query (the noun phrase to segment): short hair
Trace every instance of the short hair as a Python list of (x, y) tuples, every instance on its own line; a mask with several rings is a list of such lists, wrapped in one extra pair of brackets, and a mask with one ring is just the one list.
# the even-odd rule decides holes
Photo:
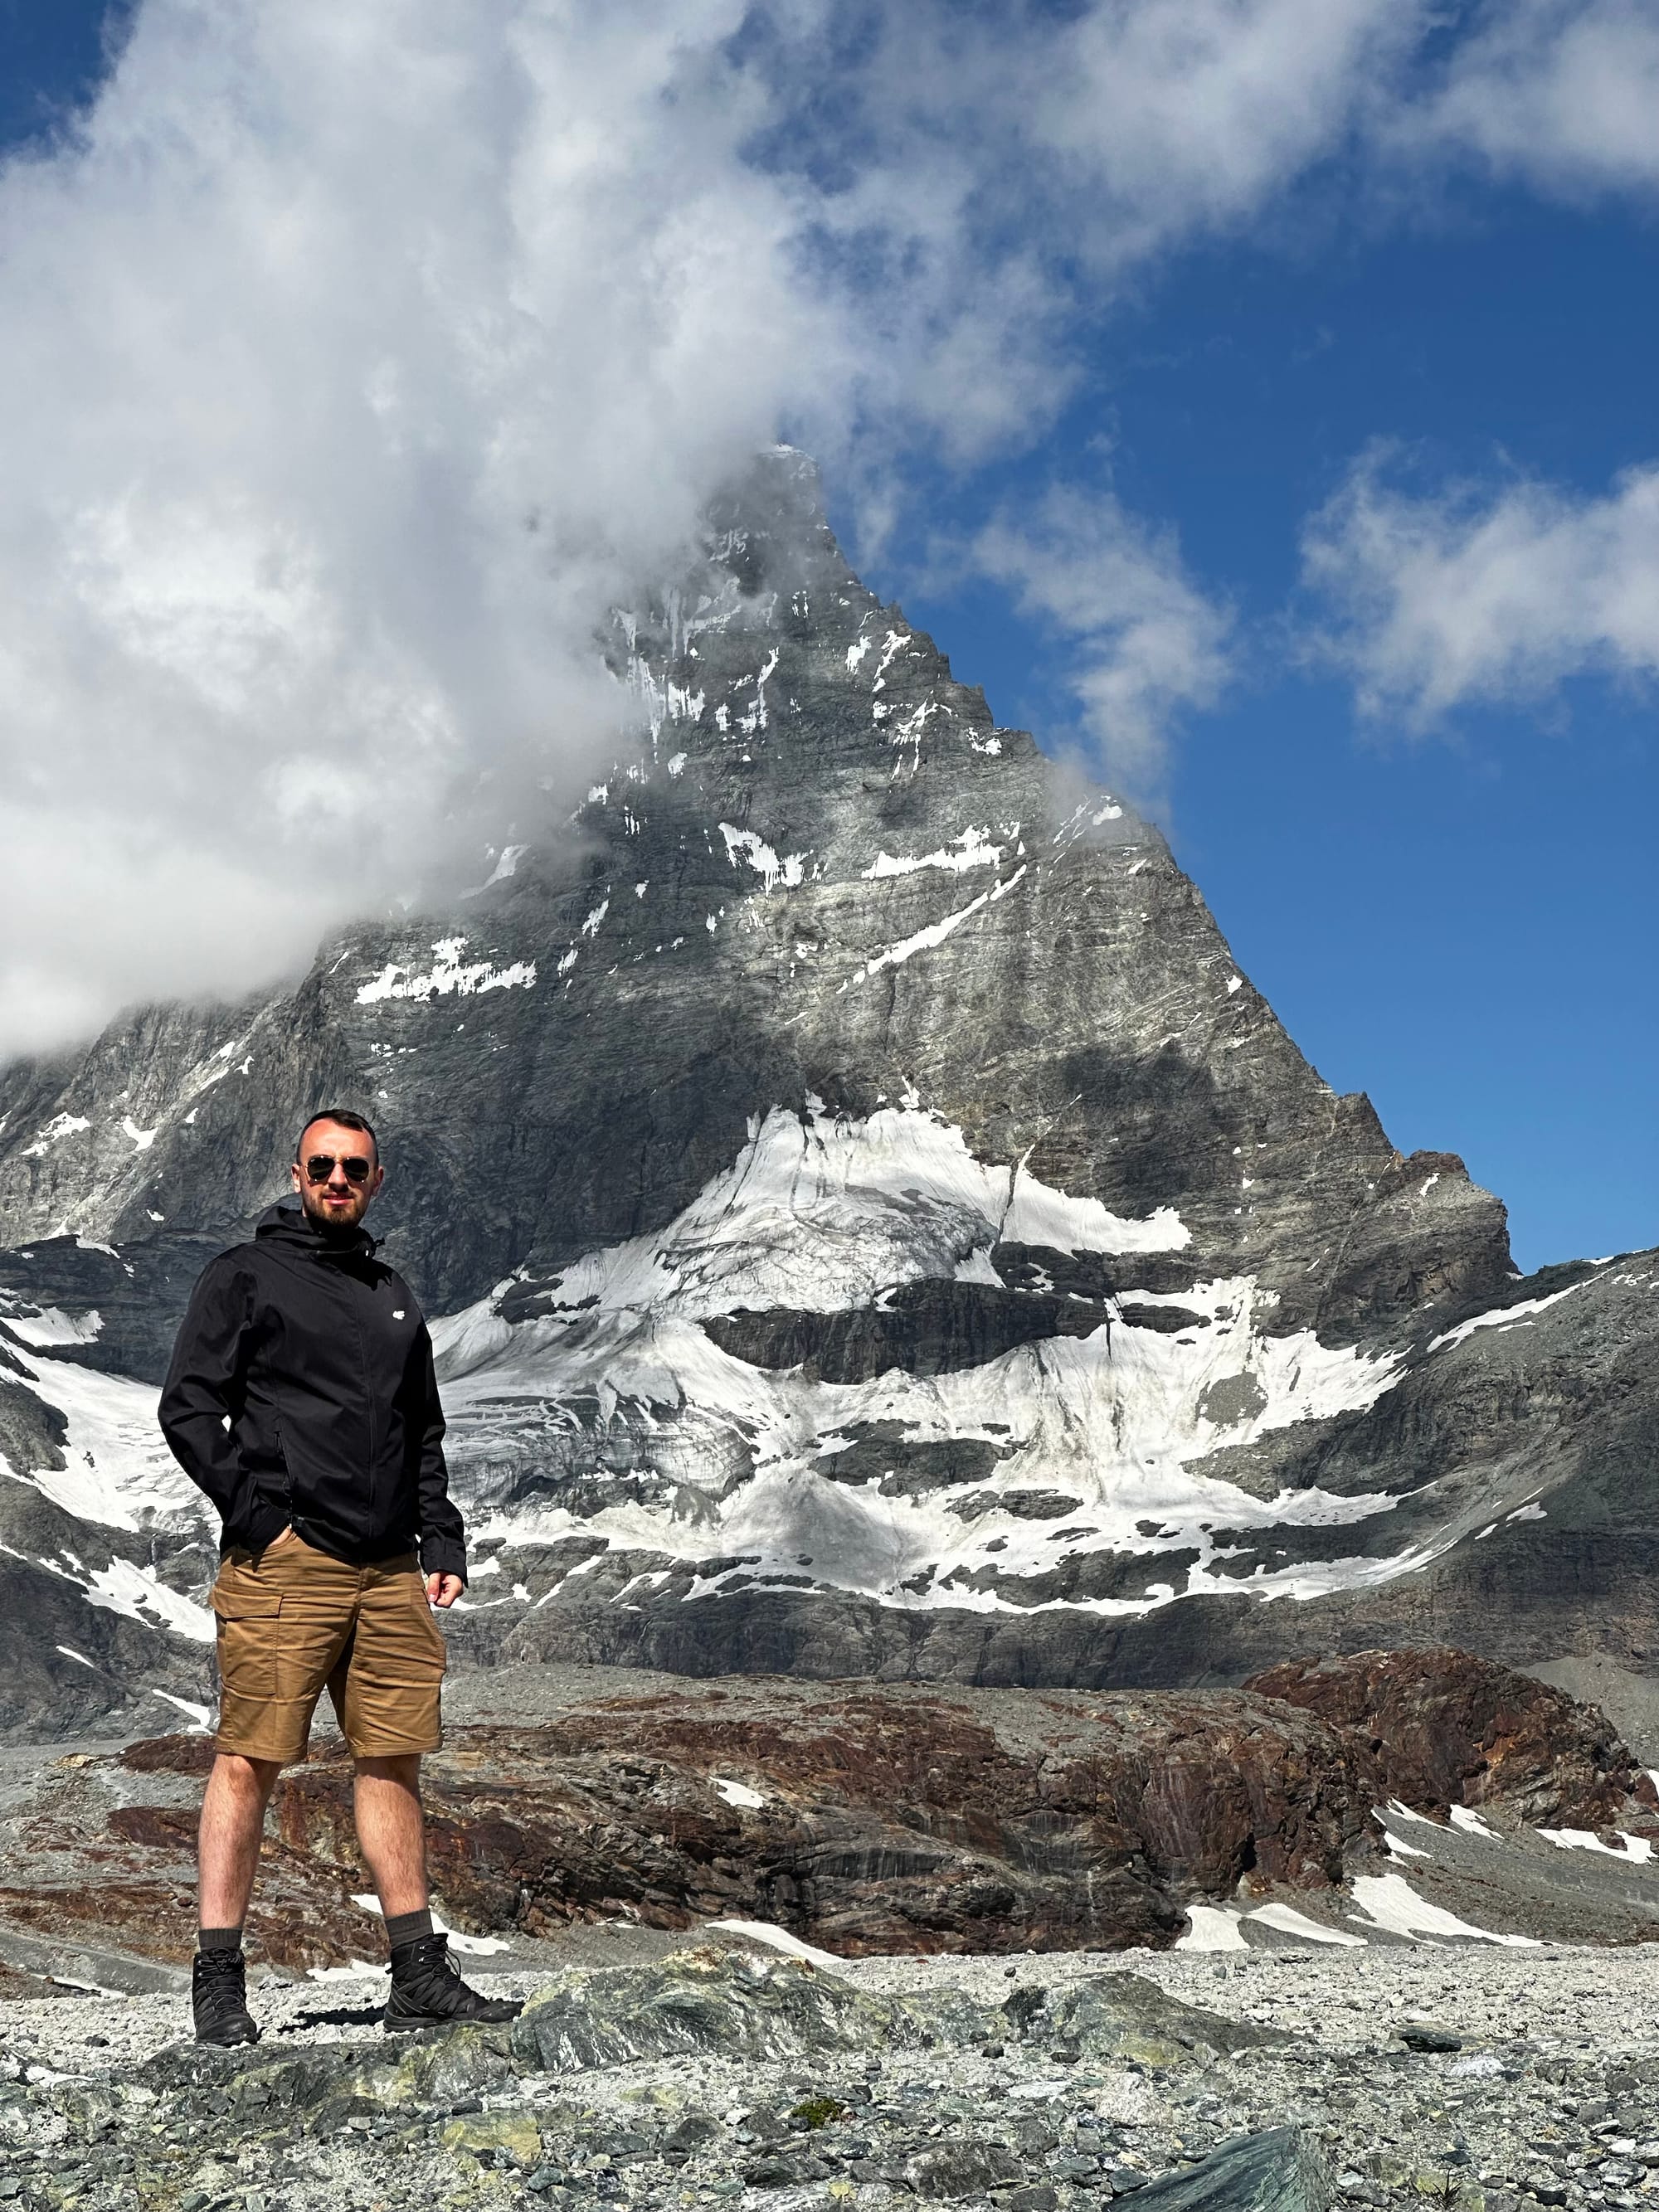
[(302, 1125), (295, 1143), (295, 1158), (299, 1158), (306, 1131), (319, 1121), (329, 1121), (367, 1134), (373, 1146), (375, 1164), (379, 1164), (379, 1144), (375, 1130), (366, 1118), (349, 1109), (328, 1107), (312, 1112)]

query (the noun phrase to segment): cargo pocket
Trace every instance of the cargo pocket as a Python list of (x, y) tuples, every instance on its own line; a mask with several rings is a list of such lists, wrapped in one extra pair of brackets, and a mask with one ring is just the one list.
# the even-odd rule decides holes
[(226, 1695), (264, 1703), (275, 1697), (277, 1686), (278, 1621), (283, 1600), (281, 1592), (243, 1587), (239, 1577), (227, 1583), (223, 1577), (212, 1592), (211, 1603), (216, 1618), (218, 1668), (222, 1687)]
[(415, 1646), (416, 1656), (441, 1679), (447, 1671), (447, 1639), (439, 1623), (439, 1618), (427, 1599), (424, 1576), (416, 1575), (414, 1593), (416, 1618)]

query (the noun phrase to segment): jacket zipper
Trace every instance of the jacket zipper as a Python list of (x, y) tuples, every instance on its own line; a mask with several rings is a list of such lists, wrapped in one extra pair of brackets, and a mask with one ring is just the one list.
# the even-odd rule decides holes
[(355, 1294), (356, 1279), (342, 1270), (359, 1346), (362, 1382), (367, 1409), (368, 1446), (366, 1480), (369, 1514), (373, 1520), (376, 1506), (375, 1474), (378, 1457), (374, 1399), (370, 1370), (368, 1342)]

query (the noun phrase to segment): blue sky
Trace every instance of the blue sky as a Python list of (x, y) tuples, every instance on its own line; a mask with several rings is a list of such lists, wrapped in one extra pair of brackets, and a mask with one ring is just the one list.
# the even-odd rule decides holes
[[(873, 585), (930, 630), (1001, 718), (1083, 748), (1163, 819), (1246, 969), (1329, 1081), (1369, 1092), (1401, 1148), (1455, 1149), (1507, 1204), (1522, 1267), (1659, 1239), (1653, 847), (1659, 794), (1659, 22), (1644, 0), (1467, 0), (1412, 31), (1416, 0), (1171, 0), (829, 9), (815, 47), (800, 9), (734, 29), (734, 0), (631, 0), (618, 12), (581, 3), (546, 71), (552, 111), (591, 103), (609, 163), (568, 225), (593, 233), (600, 288), (580, 292), (580, 315), (625, 290), (634, 231), (696, 205), (696, 250), (730, 244), (701, 283), (744, 342), (702, 368), (675, 328), (675, 388), (702, 398), (696, 433), (652, 430), (633, 476), (548, 459), (570, 514), (629, 514), (766, 421), (823, 453), (836, 524)], [(313, 175), (337, 215), (395, 183), (440, 230), (477, 183), (437, 158), (451, 136), (526, 131), (523, 89), (495, 90), (500, 23), (535, 18), (535, 0), (295, 0), (274, 15), (246, 0), (146, 0), (107, 189), (29, 204), (28, 221), (89, 297), (132, 264), (135, 188), (157, 240), (151, 289), (176, 317), (179, 362), (194, 363), (270, 312), (273, 356), (298, 325), (321, 361), (355, 313), (354, 276), (384, 266), (398, 205), (354, 231), (335, 288), (284, 294), (286, 224)], [(66, 162), (62, 119), (99, 84), (102, 9), (90, 0), (0, 0), (0, 145)], [(398, 113), (374, 106), (387, 70), (356, 25), (471, 42), (471, 106), (420, 126), (421, 166), (400, 172)], [(116, 994), (235, 981), (198, 969), (199, 915), (184, 904), (135, 968), (117, 930), (62, 954)], [(145, 377), (117, 316), (76, 325), (39, 273), (24, 301), (64, 362), (104, 347), (123, 408)], [(664, 386), (627, 387), (661, 301), (645, 300), (638, 328), (597, 342), (587, 385), (659, 427)], [(294, 895), (291, 855), (277, 886), (250, 877), (245, 902), (259, 941), (298, 943), (325, 910)], [(217, 100), (245, 118), (248, 141), (169, 184), (165, 163)], [(254, 205), (253, 230), (168, 228), (214, 161), (214, 207)], [(387, 495), (392, 599), (425, 539)], [(155, 878), (126, 878), (158, 915), (179, 871), (157, 807)], [(418, 308), (392, 358), (440, 387)], [(17, 999), (16, 1036), (66, 988), (44, 969)], [(132, 434), (137, 453), (166, 450), (168, 373), (157, 367), (154, 421)], [(534, 374), (564, 377), (574, 313), (548, 294), (562, 343)], [(122, 726), (147, 792), (173, 769)], [(463, 708), (478, 649), (461, 637), (447, 678)], [(259, 197), (284, 160), (295, 164), (281, 223)], [(204, 281), (193, 298), (179, 241), (201, 235)], [(182, 789), (199, 790), (204, 757), (178, 746)], [(270, 385), (278, 412), (303, 385), (289, 362)], [(1139, 629), (1111, 618), (1118, 594), (1147, 611)], [(252, 480), (226, 432), (225, 480)]]

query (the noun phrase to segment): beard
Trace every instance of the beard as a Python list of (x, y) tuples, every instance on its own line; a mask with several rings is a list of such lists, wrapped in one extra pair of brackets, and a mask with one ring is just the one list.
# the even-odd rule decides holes
[(343, 1237), (356, 1233), (370, 1203), (371, 1194), (366, 1187), (352, 1188), (350, 1209), (329, 1209), (324, 1200), (322, 1188), (303, 1183), (299, 1194), (305, 1217), (325, 1236)]

